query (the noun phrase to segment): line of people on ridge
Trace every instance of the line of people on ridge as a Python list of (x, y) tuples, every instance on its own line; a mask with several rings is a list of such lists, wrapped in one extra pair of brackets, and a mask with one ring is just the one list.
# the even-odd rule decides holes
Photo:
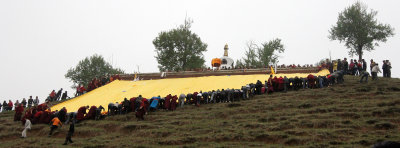
[(60, 88), (60, 90), (58, 90), (56, 94), (55, 90), (52, 90), (48, 97), (47, 97), (45, 101), (51, 101), (49, 102), (58, 101), (63, 101), (70, 98), (68, 95), (68, 92), (66, 91), (63, 93), (62, 94), (63, 88)]
[[(328, 59), (319, 66), (320, 69), (324, 68), (328, 69), (331, 73), (340, 70), (344, 70), (345, 74), (352, 75), (360, 75), (367, 71), (368, 65), (365, 59), (359, 60), (354, 59), (350, 59), (350, 63), (347, 62), (347, 58), (344, 58), (344, 60), (339, 59), (331, 61)], [(388, 60), (383, 60), (382, 69), (383, 73), (383, 77), (387, 77), (390, 78), (391, 76), (391, 67), (392, 69), (391, 62)], [(377, 78), (377, 73), (381, 72), (382, 73), (379, 68), (379, 64), (377, 63), (372, 59), (370, 61), (370, 72), (373, 78)]]
[(75, 96), (79, 96), (87, 92), (89, 92), (95, 89), (105, 85), (112, 82), (112, 81), (117, 80), (121, 80), (120, 75), (118, 74), (114, 75), (109, 75), (105, 77), (96, 78), (96, 77), (92, 79), (92, 81), (86, 86), (79, 84), (76, 88), (76, 92)]
[(15, 100), (17, 101), (14, 103), (10, 100), (9, 99), (8, 104), (5, 100), (2, 104), (0, 102), (0, 111), (4, 112), (13, 110), (14, 107), (14, 109), (16, 108), (20, 105), (22, 105), (24, 108), (27, 107), (37, 106), (39, 104), (39, 100), (37, 95), (36, 98), (37, 99), (33, 99), (31, 95), (30, 97), (27, 101), (24, 97), (20, 103), (19, 100)]

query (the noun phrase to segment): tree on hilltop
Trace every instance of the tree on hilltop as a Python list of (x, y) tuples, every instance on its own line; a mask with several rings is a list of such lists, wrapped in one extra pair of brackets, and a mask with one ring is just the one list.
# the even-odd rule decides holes
[(327, 37), (332, 40), (339, 40), (340, 42), (344, 42), (346, 47), (350, 49), (349, 54), (351, 57), (355, 54), (359, 56), (359, 60), (362, 60), (363, 50), (369, 51), (374, 50), (374, 46), (379, 46), (378, 42), (386, 42), (388, 37), (394, 36), (394, 29), (388, 24), (383, 24), (378, 22), (376, 18), (375, 18), (378, 12), (373, 10), (368, 11), (366, 5), (360, 2), (356, 2), (356, 3), (347, 8), (343, 11), (339, 13), (338, 21), (329, 31), (330, 35)]
[(189, 19), (185, 19), (185, 23), (178, 27), (168, 31), (164, 31), (160, 32), (158, 36), (153, 41), (153, 45), (155, 46), (157, 55), (155, 57), (157, 60), (159, 65), (158, 67), (160, 71), (168, 71), (166, 70), (175, 71), (184, 71), (192, 69), (201, 68), (205, 62), (203, 52), (207, 51), (207, 44), (201, 41), (200, 37), (196, 34), (191, 31), (191, 25), (193, 21)]
[(104, 77), (110, 75), (118, 74), (122, 74), (125, 72), (124, 71), (118, 68), (113, 68), (112, 65), (104, 60), (103, 56), (95, 54), (93, 56), (87, 57), (79, 62), (74, 68), (70, 68), (66, 74), (65, 73), (65, 77), (74, 83), (74, 87), (80, 84), (87, 86), (90, 81), (94, 78), (99, 78)]

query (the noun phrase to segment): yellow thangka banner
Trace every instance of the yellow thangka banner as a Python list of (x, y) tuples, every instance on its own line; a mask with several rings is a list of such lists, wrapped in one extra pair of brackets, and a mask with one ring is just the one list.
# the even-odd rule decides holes
[[(221, 89), (239, 89), (243, 86), (250, 83), (256, 83), (258, 79), (263, 82), (269, 79), (269, 75), (265, 74), (260, 74), (256, 75), (236, 75), (196, 77), (186, 78), (177, 78), (153, 80), (133, 81), (122, 81), (116, 80), (111, 83), (96, 89), (83, 95), (66, 101), (51, 107), (51, 111), (59, 110), (63, 107), (66, 107), (69, 112), (73, 112), (78, 111), (79, 107), (88, 105), (90, 106), (95, 105), (97, 106), (102, 105), (107, 110), (109, 103), (121, 102), (126, 98), (136, 97), (140, 95), (149, 99), (154, 96), (159, 96), (164, 97), (169, 94), (176, 95), (185, 94), (202, 91), (209, 91)], [(286, 76), (289, 78), (297, 76), (305, 78), (309, 73), (298, 73), (294, 74), (274, 74), (275, 77)], [(328, 70), (324, 70), (312, 74), (317, 76), (330, 74)]]

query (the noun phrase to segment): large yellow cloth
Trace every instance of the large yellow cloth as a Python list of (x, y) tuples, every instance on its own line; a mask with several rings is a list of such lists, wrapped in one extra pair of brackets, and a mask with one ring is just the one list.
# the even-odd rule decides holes
[[(77, 111), (79, 107), (88, 105), (90, 106), (95, 105), (97, 106), (102, 105), (106, 110), (109, 103), (121, 102), (126, 98), (136, 97), (139, 95), (149, 99), (154, 96), (159, 96), (164, 97), (169, 94), (176, 95), (185, 94), (202, 91), (208, 91), (220, 89), (239, 89), (243, 86), (250, 83), (256, 83), (258, 79), (263, 82), (269, 78), (269, 74), (260, 74), (256, 75), (210, 76), (203, 77), (181, 78), (164, 79), (154, 80), (132, 81), (120, 81), (116, 80), (111, 83), (96, 89), (83, 95), (50, 107), (52, 111), (59, 110), (63, 107), (66, 107), (68, 111), (72, 112)], [(288, 78), (297, 76), (300, 77), (307, 77), (308, 73), (299, 73), (295, 74), (275, 74), (274, 76), (280, 77), (287, 76)], [(323, 70), (317, 73), (313, 73), (313, 75), (325, 75), (329, 74), (329, 70)]]

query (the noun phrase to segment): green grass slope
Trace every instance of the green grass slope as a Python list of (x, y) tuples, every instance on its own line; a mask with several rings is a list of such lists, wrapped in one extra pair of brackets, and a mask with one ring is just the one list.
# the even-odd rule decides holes
[(149, 113), (144, 121), (137, 121), (132, 113), (125, 115), (112, 116), (100, 121), (85, 121), (76, 125), (75, 134), (72, 139), (75, 143), (65, 146), (61, 145), (64, 141), (69, 126), (61, 127), (50, 139), (47, 135), (50, 129), (48, 125), (33, 125), (32, 130), (28, 132), (28, 138), (23, 139), (19, 138), (23, 128), (20, 122), (12, 122), (13, 113), (0, 113), (0, 147), (292, 147), (369, 147), (377, 142), (389, 140), (396, 141), (400, 140), (400, 79), (381, 79), (377, 81), (371, 81), (367, 84), (358, 83), (359, 77), (346, 76), (344, 84), (322, 89), (291, 91), (287, 93), (275, 93), (271, 95), (261, 95), (249, 100), (232, 103), (213, 104), (203, 105), (199, 107), (187, 106), (172, 112), (161, 111)]

